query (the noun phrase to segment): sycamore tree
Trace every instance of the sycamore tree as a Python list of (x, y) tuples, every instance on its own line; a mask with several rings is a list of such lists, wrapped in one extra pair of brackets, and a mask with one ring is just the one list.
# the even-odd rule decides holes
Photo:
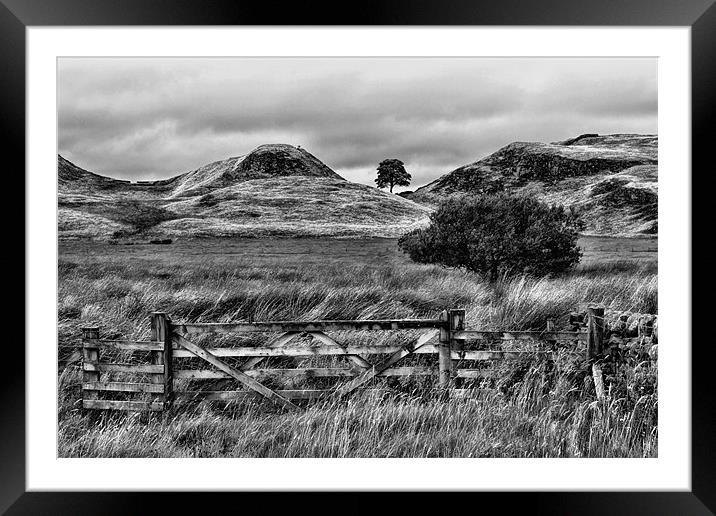
[(393, 186), (409, 186), (411, 179), (411, 175), (405, 170), (404, 163), (398, 159), (384, 159), (379, 165), (377, 169), (378, 175), (375, 181), (379, 189), (380, 188), (389, 187), (391, 194), (393, 191)]

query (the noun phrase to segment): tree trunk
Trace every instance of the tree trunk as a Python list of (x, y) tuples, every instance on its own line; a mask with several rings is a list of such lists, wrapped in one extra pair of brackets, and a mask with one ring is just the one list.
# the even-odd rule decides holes
[(393, 184), (391, 184), (390, 187), (390, 193), (394, 192), (393, 191)]

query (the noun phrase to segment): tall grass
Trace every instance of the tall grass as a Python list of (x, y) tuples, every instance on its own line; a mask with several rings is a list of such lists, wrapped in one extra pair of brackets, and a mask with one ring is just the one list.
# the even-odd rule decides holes
[[(628, 367), (608, 401), (596, 402), (587, 377), (572, 365), (545, 372), (542, 365), (515, 364), (512, 371), (501, 371), (501, 376), (511, 380), (480, 391), (475, 399), (445, 401), (421, 394), (410, 382), (391, 396), (359, 394), (344, 402), (313, 402), (300, 415), (280, 413), (263, 403), (243, 403), (232, 406), (202, 404), (192, 410), (175, 410), (163, 415), (82, 412), (79, 406), (81, 373), (71, 366), (59, 377), (59, 452), (61, 456), (264, 457), (496, 457), (655, 456), (657, 452), (655, 368), (636, 374)], [(465, 308), (467, 325), (477, 328), (542, 329), (548, 317), (566, 326), (568, 312), (588, 302), (602, 302), (608, 310), (656, 313), (657, 281), (655, 269), (639, 266), (586, 267), (564, 276), (544, 278), (506, 277), (491, 285), (474, 275), (433, 266), (408, 263), (398, 255), (376, 263), (358, 258), (307, 264), (301, 255), (223, 259), (177, 255), (175, 261), (153, 259), (150, 255), (120, 257), (98, 248), (92, 255), (61, 255), (58, 306), (60, 359), (80, 344), (81, 326), (98, 325), (104, 337), (144, 339), (149, 337), (148, 312), (158, 310), (169, 312), (176, 321), (217, 321), (302, 319), (435, 317), (443, 308)]]
[[(635, 404), (619, 398), (598, 403), (583, 392), (570, 392), (572, 382), (564, 377), (544, 393), (537, 376), (532, 375), (508, 395), (495, 389), (481, 391), (474, 399), (455, 399), (448, 402), (434, 397), (401, 393), (377, 395), (365, 390), (344, 401), (313, 402), (299, 415), (278, 412), (266, 403), (245, 402), (231, 408), (224, 405), (203, 403), (191, 409), (174, 409), (162, 415), (111, 413), (85, 415), (75, 408), (78, 403), (67, 400), (61, 415), (59, 446), (61, 456), (104, 457), (590, 457), (649, 457), (657, 454), (656, 395), (642, 396)], [(76, 379), (67, 374), (60, 385), (64, 392), (73, 392)]]

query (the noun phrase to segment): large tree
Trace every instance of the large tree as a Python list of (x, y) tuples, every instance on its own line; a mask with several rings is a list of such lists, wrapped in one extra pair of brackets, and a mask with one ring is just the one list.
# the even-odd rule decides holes
[(582, 253), (577, 244), (578, 232), (582, 227), (581, 222), (569, 211), (560, 206), (551, 206), (530, 197), (501, 193), (477, 196), (453, 196), (443, 201), (432, 215), (429, 227), (412, 231), (399, 239), (399, 246), (413, 261), (424, 263), (435, 263), (465, 269), (483, 274), (494, 281), (501, 273), (511, 272), (540, 275), (567, 270), (578, 262)]
[(389, 187), (391, 194), (394, 186), (409, 186), (411, 179), (411, 175), (405, 170), (403, 161), (397, 159), (385, 159), (378, 165), (378, 177), (374, 180), (379, 188)]

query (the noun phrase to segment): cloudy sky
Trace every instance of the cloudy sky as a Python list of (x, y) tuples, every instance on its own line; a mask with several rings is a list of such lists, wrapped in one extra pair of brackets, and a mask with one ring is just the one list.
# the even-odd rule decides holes
[(231, 58), (193, 59), (63, 58), (58, 61), (59, 153), (79, 166), (100, 174), (125, 179), (154, 179), (170, 177), (226, 157), (241, 155), (266, 142), (301, 145), (349, 180), (373, 185), (377, 163), (386, 158), (400, 158), (413, 176), (412, 190), (459, 166), (475, 161), (513, 141), (556, 141), (586, 133), (657, 133), (657, 64), (655, 59), (437, 58)]

